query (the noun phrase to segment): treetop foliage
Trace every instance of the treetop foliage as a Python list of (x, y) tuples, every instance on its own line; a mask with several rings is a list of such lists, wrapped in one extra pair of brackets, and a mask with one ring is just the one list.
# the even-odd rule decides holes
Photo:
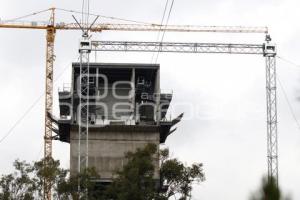
[[(70, 176), (70, 171), (60, 167), (60, 162), (51, 158), (47, 158), (33, 163), (29, 163), (17, 160), (14, 163), (15, 172), (0, 177), (0, 200), (26, 200), (43, 199), (43, 184), (44, 180), (48, 180), (51, 184), (53, 197), (54, 200), (67, 200), (71, 199), (78, 200), (84, 199), (97, 200), (167, 200), (173, 197), (180, 200), (186, 200), (190, 198), (193, 184), (202, 182), (206, 179), (203, 170), (203, 165), (200, 163), (196, 163), (188, 167), (176, 158), (171, 159), (169, 155), (169, 149), (165, 149), (159, 150), (158, 146), (153, 144), (148, 144), (145, 148), (139, 149), (135, 152), (129, 152), (125, 155), (127, 162), (120, 170), (115, 172), (115, 177), (110, 185), (104, 185), (96, 181), (101, 178), (94, 168), (86, 169), (74, 176)], [(155, 163), (159, 163), (161, 169), (155, 169)]]

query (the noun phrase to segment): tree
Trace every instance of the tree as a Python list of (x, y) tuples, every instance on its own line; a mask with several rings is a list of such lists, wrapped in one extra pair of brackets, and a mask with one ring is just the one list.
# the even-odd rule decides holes
[[(55, 198), (59, 196), (59, 189), (60, 183), (64, 181), (67, 177), (68, 171), (63, 169), (59, 167), (60, 165), (59, 161), (57, 161), (51, 158), (48, 158), (31, 164), (24, 161), (15, 160), (14, 164), (15, 172), (11, 174), (6, 175), (2, 175), (0, 179), (0, 200), (24, 200), (43, 199), (43, 183), (46, 178), (50, 183), (53, 188), (53, 194)], [(48, 163), (47, 167), (43, 164), (46, 162)], [(55, 199), (61, 199), (57, 198)]]
[(111, 198), (115, 200), (132, 200), (153, 199), (157, 191), (155, 187), (154, 172), (153, 157), (157, 150), (156, 145), (148, 145), (143, 149), (137, 149), (136, 153), (129, 152), (126, 154), (126, 158), (128, 161), (126, 165), (121, 170), (117, 172), (117, 178), (114, 179), (110, 187), (108, 187), (106, 194), (107, 198)]
[(153, 176), (154, 174), (154, 166), (153, 162), (157, 153), (157, 146), (153, 144), (149, 144), (143, 149), (139, 149), (134, 153), (128, 153), (126, 157), (128, 161), (126, 165), (121, 170), (117, 172), (117, 178), (113, 180), (112, 184), (108, 189), (108, 198), (111, 198), (115, 200), (150, 200), (154, 199), (161, 200), (166, 200), (174, 196), (179, 196), (179, 199), (185, 200), (191, 197), (192, 185), (196, 182), (201, 182), (205, 180), (205, 176), (202, 169), (203, 165), (199, 163), (194, 164), (190, 167), (185, 165), (177, 159), (169, 159), (169, 149), (160, 150), (160, 184), (157, 183)]
[(168, 189), (166, 191), (163, 195), (167, 199), (173, 196), (180, 195), (179, 199), (184, 200), (191, 198), (192, 185), (195, 183), (199, 183), (205, 181), (205, 176), (203, 170), (203, 163), (196, 163), (191, 166), (186, 166), (181, 162), (177, 159), (169, 159), (169, 149), (165, 149), (160, 152), (161, 158), (161, 179), (162, 183), (166, 183), (168, 185)]
[[(80, 173), (74, 176), (69, 176), (66, 178), (60, 180), (57, 184), (56, 192), (58, 197), (54, 199), (68, 200), (70, 199), (77, 200), (87, 200), (85, 199), (94, 200), (99, 200), (102, 194), (100, 192), (99, 188), (97, 188), (97, 185), (95, 179), (99, 179), (99, 176), (94, 168), (89, 168), (84, 170)], [(80, 185), (78, 188), (78, 183), (80, 183)]]
[(282, 197), (281, 191), (277, 185), (277, 182), (275, 178), (271, 177), (270, 178), (266, 177), (264, 179), (263, 177), (261, 188), (258, 192), (257, 194), (253, 194), (251, 198), (251, 200), (287, 200), (290, 198), (286, 197)]
[[(43, 199), (43, 184), (45, 179), (51, 184), (53, 199), (58, 200), (67, 200), (72, 199), (76, 200), (88, 198), (90, 200), (98, 200), (99, 195), (95, 189), (96, 185), (95, 178), (99, 178), (94, 168), (83, 170), (83, 172), (75, 176), (71, 177), (68, 170), (60, 168), (60, 162), (51, 158), (46, 158), (31, 164), (24, 161), (15, 160), (14, 164), (15, 172), (11, 174), (1, 176), (0, 181), (0, 200), (24, 200)], [(80, 181), (80, 186), (78, 191), (78, 184)], [(47, 161), (47, 166), (43, 165)]]
[[(53, 189), (53, 196), (58, 199), (60, 199), (59, 196), (59, 190), (60, 184), (66, 180), (68, 174), (68, 170), (67, 170), (60, 168), (60, 162), (50, 157), (43, 159), (34, 163), (33, 164), (33, 169), (34, 177), (33, 179), (36, 183), (37, 194), (36, 195), (37, 197), (42, 198), (43, 196), (43, 184), (46, 179)], [(47, 163), (47, 165), (44, 164)]]
[[(149, 144), (145, 148), (139, 149), (135, 152), (128, 152), (125, 156), (127, 161), (123, 168), (116, 172), (116, 177), (109, 186), (98, 185), (96, 180), (100, 178), (94, 168), (87, 169), (76, 175), (70, 176), (70, 171), (60, 168), (60, 162), (51, 158), (44, 159), (31, 164), (24, 161), (15, 160), (14, 164), (15, 172), (11, 174), (0, 176), (0, 200), (30, 200), (43, 198), (43, 183), (45, 179), (51, 184), (53, 197), (54, 200), (83, 200), (87, 199), (92, 200), (105, 200), (109, 199), (118, 200), (167, 200), (173, 197), (180, 197), (176, 199), (185, 200), (190, 198), (193, 184), (204, 181), (203, 165), (198, 163), (188, 166), (185, 165), (177, 159), (169, 159), (169, 150), (165, 149), (158, 152), (158, 147), (153, 144)], [(155, 167), (154, 163), (158, 161), (160, 158), (160, 181), (155, 176)]]
[(32, 166), (24, 161), (22, 161), (16, 160), (13, 164), (16, 171), (14, 173), (2, 176), (0, 180), (0, 199), (3, 200), (33, 200), (37, 188), (36, 184), (30, 175), (34, 170)]

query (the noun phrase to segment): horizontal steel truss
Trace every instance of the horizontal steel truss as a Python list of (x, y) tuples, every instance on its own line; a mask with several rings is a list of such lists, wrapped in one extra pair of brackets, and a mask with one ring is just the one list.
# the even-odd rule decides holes
[[(166, 25), (150, 24), (117, 24), (103, 23), (101, 24), (94, 24), (89, 31), (94, 32), (99, 32), (107, 30), (114, 31), (159, 31), (182, 32), (202, 32), (225, 33), (263, 33), (268, 34), (268, 27), (255, 27), (233, 26), (203, 26), (181, 25), (170, 25), (164, 26)], [(48, 29), (49, 23), (45, 22), (38, 22), (16, 21), (0, 21), (0, 28), (13, 28), (36, 29)], [(66, 23), (62, 22), (60, 23), (56, 23), (53, 27), (57, 30), (81, 30), (77, 23)]]
[(268, 169), (268, 178), (272, 177), (276, 179), (278, 185), (278, 147), (277, 116), (277, 108), (276, 85), (276, 47), (268, 44), (270, 43), (262, 44), (239, 44), (205, 43), (182, 43), (138, 42), (110, 41), (92, 41), (92, 51), (117, 51), (140, 52), (159, 52), (182, 53), (216, 53), (239, 54), (252, 54), (263, 55), (266, 60), (266, 86), (267, 108), (267, 147)]
[(158, 52), (181, 53), (220, 53), (243, 54), (264, 54), (264, 44), (238, 44), (204, 43), (182, 43), (162, 42), (164, 43), (158, 42), (136, 42), (114, 41), (92, 41), (92, 51), (117, 51), (140, 52)]

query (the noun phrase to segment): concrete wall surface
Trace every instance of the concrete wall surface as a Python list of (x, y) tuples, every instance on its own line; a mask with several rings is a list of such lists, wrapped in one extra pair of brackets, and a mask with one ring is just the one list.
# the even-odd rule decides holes
[[(115, 130), (111, 131), (107, 130), (95, 129), (89, 131), (89, 167), (95, 167), (101, 178), (106, 180), (111, 179), (114, 175), (116, 170), (118, 170), (122, 168), (126, 162), (125, 153), (130, 152), (135, 152), (137, 148), (141, 148), (145, 147), (148, 143), (152, 143), (159, 146), (160, 137), (159, 132), (155, 129), (152, 130), (146, 129), (143, 132), (140, 127), (138, 130)], [(71, 151), (70, 160), (70, 166), (71, 174), (76, 173), (78, 168), (78, 131), (72, 129), (71, 133), (70, 144)], [(159, 159), (157, 154), (154, 159), (155, 171), (155, 178), (159, 180)]]

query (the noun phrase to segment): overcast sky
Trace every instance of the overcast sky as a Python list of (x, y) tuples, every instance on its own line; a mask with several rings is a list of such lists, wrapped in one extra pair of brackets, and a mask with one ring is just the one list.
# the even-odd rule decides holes
[[(263, 56), (231, 55), (179, 54), (160, 54), (158, 61), (161, 65), (161, 75), (162, 89), (173, 90), (174, 94), (172, 111), (173, 116), (185, 111), (186, 117), (178, 126), (178, 130), (169, 137), (166, 143), (174, 157), (178, 157), (186, 163), (203, 162), (207, 180), (195, 187), (193, 199), (209, 200), (213, 199), (232, 200), (248, 199), (251, 193), (256, 190), (263, 175), (267, 173), (266, 142), (265, 62)], [(0, 174), (11, 172), (13, 160), (18, 159), (30, 161), (43, 157), (44, 109), (45, 48), (45, 32), (32, 30), (2, 30), (0, 32), (0, 99), (0, 116), (1, 126), (0, 137), (4, 136), (36, 100), (35, 106), (0, 145)], [(300, 63), (299, 51), (300, 47), (299, 1), (295, 0), (247, 0), (213, 0), (207, 1), (185, 0), (175, 0), (169, 24), (218, 25), (268, 26), (273, 40), (278, 45), (278, 55), (296, 63)], [(279, 179), (284, 193), (291, 195), (295, 199), (300, 199), (300, 131), (292, 115), (282, 90), (278, 86), (279, 142)], [(91, 1), (91, 12), (99, 14), (142, 21), (160, 23), (166, 0), (113, 0), (107, 1), (103, 0)], [(55, 83), (54, 91), (55, 99), (55, 111), (57, 115), (57, 90), (65, 83), (70, 83), (71, 62), (76, 61), (78, 54), (78, 43), (81, 32), (58, 32), (56, 40)], [(9, 19), (54, 6), (72, 10), (81, 10), (81, 1), (64, 0), (66, 1), (1, 0), (0, 19)], [(218, 34), (166, 33), (164, 41), (193, 42), (209, 42), (264, 43), (264, 35), (233, 34), (235, 35)], [(298, 121), (300, 119), (300, 104), (297, 100), (300, 96), (300, 68), (278, 59), (278, 75)], [(97, 62), (126, 62), (149, 63), (153, 54), (149, 53), (98, 53)], [(105, 40), (127, 40), (156, 41), (157, 33), (137, 33), (104, 32), (92, 35), (94, 39)], [(56, 159), (60, 159), (63, 166), (69, 167), (69, 145), (54, 141), (53, 155)], [(57, 21), (71, 22), (71, 14), (58, 12)], [(46, 20), (48, 15), (39, 15), (27, 20)], [(101, 23), (109, 20), (100, 18)]]

